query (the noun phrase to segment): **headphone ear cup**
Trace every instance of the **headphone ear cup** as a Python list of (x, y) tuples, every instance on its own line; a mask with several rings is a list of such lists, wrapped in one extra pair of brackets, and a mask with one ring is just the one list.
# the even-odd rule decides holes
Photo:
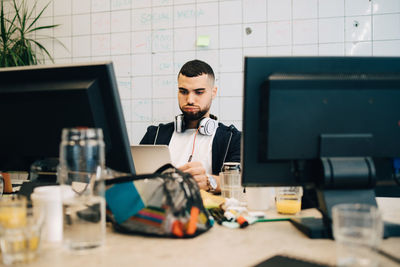
[(174, 126), (175, 130), (177, 133), (181, 133), (185, 131), (185, 125), (184, 118), (183, 114), (182, 114), (175, 116)]
[(202, 119), (199, 124), (199, 130), (200, 134), (209, 136), (213, 135), (218, 125), (217, 121), (213, 119), (207, 117)]

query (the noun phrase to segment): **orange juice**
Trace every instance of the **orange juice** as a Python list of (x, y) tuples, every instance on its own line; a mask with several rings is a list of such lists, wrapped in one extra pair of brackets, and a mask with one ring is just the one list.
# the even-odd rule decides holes
[(302, 187), (296, 186), (292, 187), (278, 187), (276, 190), (276, 208), (278, 213), (287, 214), (294, 214), (298, 213), (301, 209), (301, 200), (303, 193)]
[(44, 214), (40, 208), (28, 208), (26, 197), (10, 195), (0, 200), (0, 226), (1, 232), (0, 241), (1, 257), (4, 264), (10, 264), (20, 262), (28, 262), (36, 257), (40, 244), (40, 236), (43, 219)]
[(24, 227), (26, 224), (26, 215), (27, 211), (26, 202), (26, 198), (22, 196), (14, 196), (6, 197), (2, 196), (4, 197), (0, 200), (0, 224), (5, 228), (13, 228)]
[(22, 227), (26, 225), (26, 207), (0, 207), (0, 224), (4, 226), (2, 227), (9, 228), (13, 228)]
[(277, 212), (284, 214), (294, 214), (298, 213), (301, 209), (301, 201), (297, 200), (289, 199), (282, 199), (276, 201), (276, 206)]

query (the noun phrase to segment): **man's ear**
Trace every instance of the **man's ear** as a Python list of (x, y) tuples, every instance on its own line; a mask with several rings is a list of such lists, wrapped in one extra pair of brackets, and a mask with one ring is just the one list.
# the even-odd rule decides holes
[(214, 86), (212, 89), (212, 99), (213, 99), (217, 96), (217, 92), (218, 90), (217, 86)]

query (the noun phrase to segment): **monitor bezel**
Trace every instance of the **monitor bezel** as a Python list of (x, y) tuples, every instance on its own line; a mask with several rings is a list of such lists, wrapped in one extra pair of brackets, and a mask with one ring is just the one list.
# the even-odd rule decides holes
[[(68, 90), (80, 90), (85, 94), (84, 90), (87, 90), (86, 94), (90, 94), (89, 89), (93, 83), (91, 81), (95, 83), (98, 89), (97, 95), (88, 99), (91, 112), (95, 113), (105, 122), (101, 127), (97, 127), (99, 123), (93, 122), (93, 127), (102, 128), (104, 132), (108, 133), (109, 138), (105, 138), (106, 148), (106, 163), (108, 167), (120, 171), (130, 173), (134, 173), (134, 167), (132, 157), (129, 149), (130, 145), (123, 111), (113, 64), (111, 61), (103, 61), (99, 62), (62, 64), (4, 68), (0, 69), (0, 78), (5, 83), (15, 81), (15, 85), (20, 87), (13, 93), (22, 95), (30, 91), (32, 93), (41, 91), (41, 89), (29, 88), (29, 81), (40, 81), (41, 78), (44, 84), (48, 83), (50, 87), (42, 89), (42, 92), (48, 90), (54, 93), (61, 92), (65, 94)], [(57, 153), (52, 153), (49, 157), (58, 157), (59, 148), (57, 146)], [(30, 171), (24, 166), (14, 171)], [(81, 126), (86, 125), (66, 125), (62, 128)], [(69, 85), (57, 83), (59, 81), (71, 82)], [(7, 166), (1, 165), (2, 171), (8, 171)], [(75, 82), (80, 83), (77, 87), (71, 86)], [(0, 153), (6, 156), (6, 150)], [(0, 94), (2, 89), (3, 82), (0, 86)], [(103, 111), (103, 115), (97, 114)], [(58, 138), (61, 140), (61, 132)], [(100, 109), (101, 103), (104, 105)], [(64, 88), (55, 88), (59, 86)]]

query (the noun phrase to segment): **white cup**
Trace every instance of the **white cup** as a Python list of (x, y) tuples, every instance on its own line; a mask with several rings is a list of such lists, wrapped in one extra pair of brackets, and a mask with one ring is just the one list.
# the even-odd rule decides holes
[(274, 192), (274, 188), (272, 187), (246, 187), (246, 191), (247, 205), (249, 210), (268, 210), (271, 205), (271, 201), (273, 203)]
[(40, 206), (43, 210), (45, 214), (44, 225), (43, 224), (42, 236), (43, 240), (51, 242), (62, 242), (63, 230), (62, 209), (61, 186), (42, 186), (35, 188), (31, 196), (32, 201), (34, 206)]

